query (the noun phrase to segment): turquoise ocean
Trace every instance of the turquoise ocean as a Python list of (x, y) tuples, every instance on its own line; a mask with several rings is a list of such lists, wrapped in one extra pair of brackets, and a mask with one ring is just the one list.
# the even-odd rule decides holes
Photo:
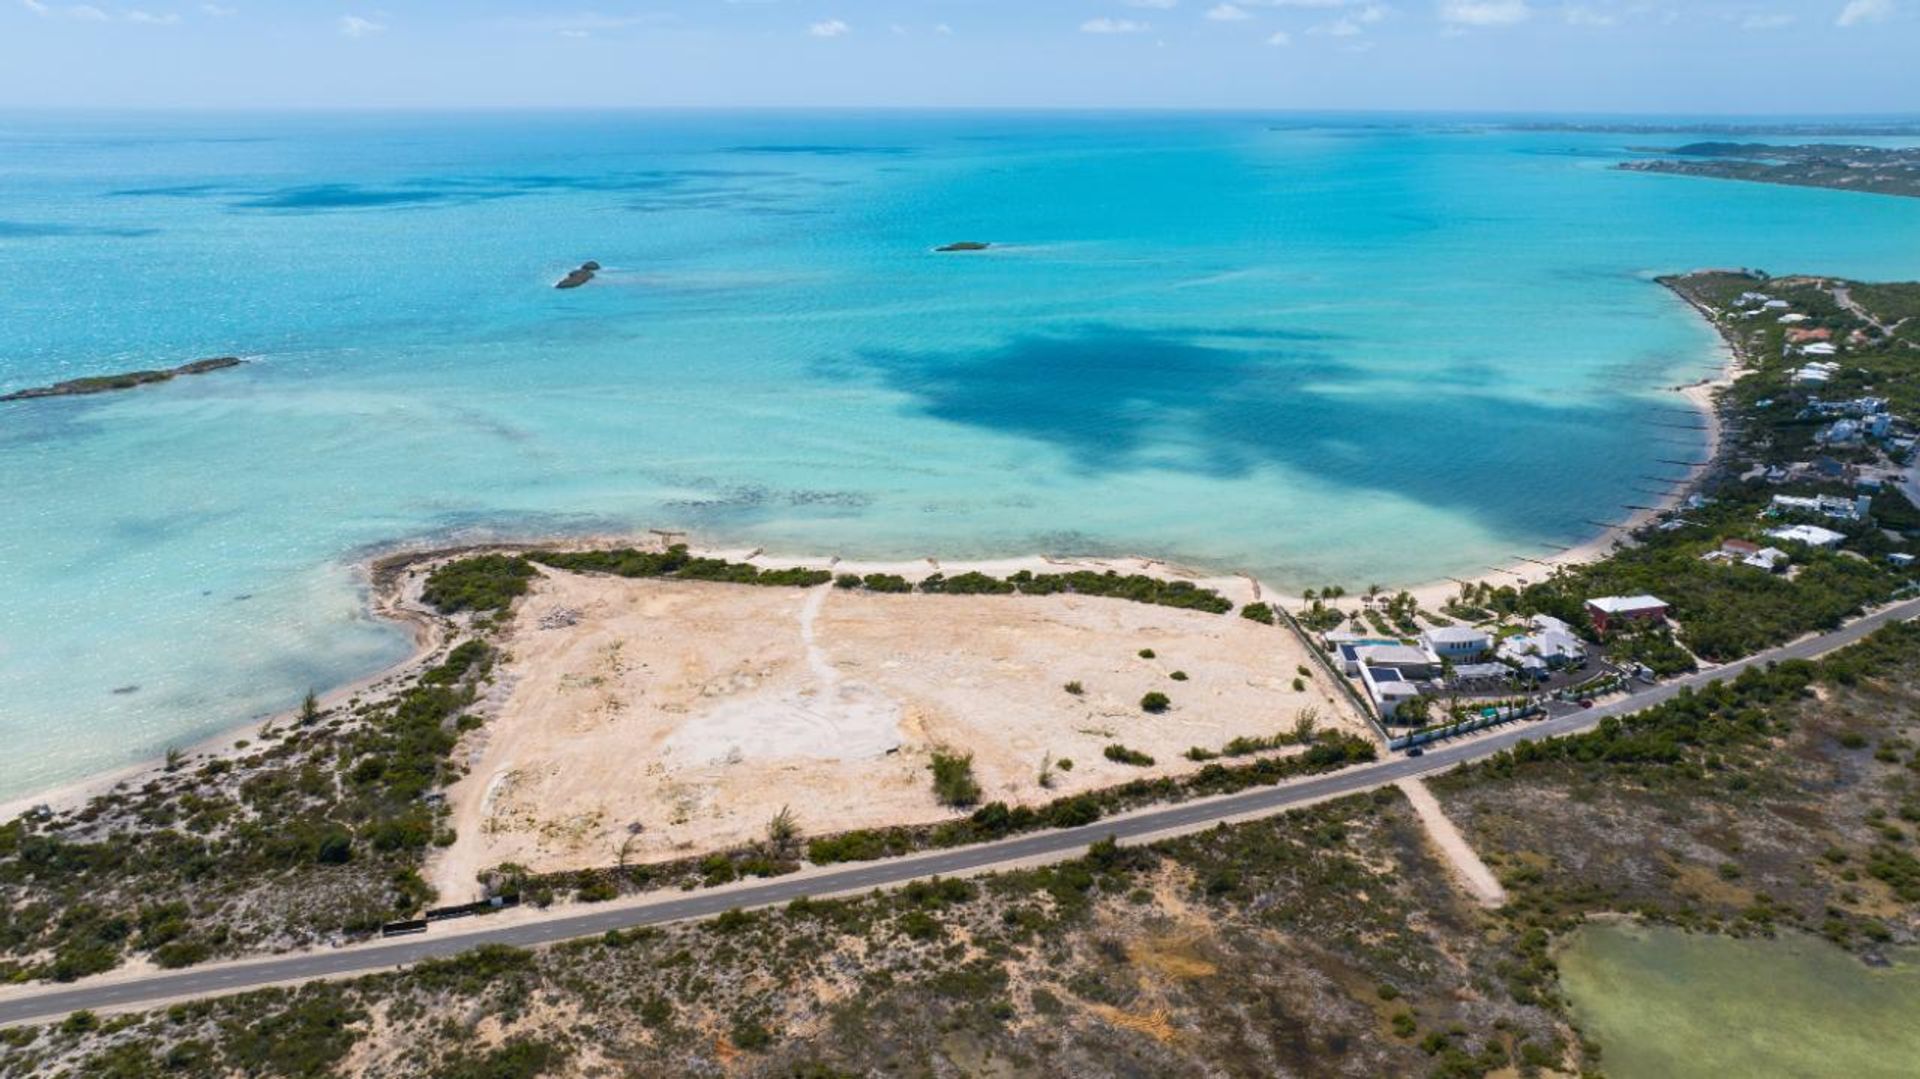
[[(403, 635), (368, 618), (355, 565), (392, 544), (672, 526), (708, 541), (857, 556), (1143, 553), (1296, 586), (1422, 583), (1583, 540), (1700, 446), (1647, 421), (1680, 404), (1664, 387), (1701, 376), (1717, 359), (1713, 336), (1650, 276), (1711, 265), (1908, 279), (1920, 273), (1920, 201), (1627, 173), (1609, 167), (1673, 136), (1512, 131), (1489, 117), (990, 113), (667, 113), (0, 115), (0, 390), (228, 353), (256, 359), (246, 367), (123, 394), (0, 405), (0, 794), (16, 795), (192, 742), (388, 664), (407, 651)], [(561, 293), (551, 283), (586, 258), (607, 267), (590, 287)], [(995, 243), (983, 254), (934, 254), (959, 239)]]

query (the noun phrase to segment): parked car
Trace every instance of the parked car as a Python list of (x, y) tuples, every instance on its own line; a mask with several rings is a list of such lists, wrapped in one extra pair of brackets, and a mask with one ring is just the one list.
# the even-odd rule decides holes
[(1424, 748), (1416, 746), (1409, 749), (1406, 755), (1410, 758), (1416, 758), (1424, 756)]

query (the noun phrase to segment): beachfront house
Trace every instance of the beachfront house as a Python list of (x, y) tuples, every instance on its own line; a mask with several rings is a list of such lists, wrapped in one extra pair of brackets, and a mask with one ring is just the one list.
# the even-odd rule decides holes
[(1766, 533), (1768, 537), (1787, 542), (1802, 543), (1816, 548), (1829, 549), (1838, 547), (1846, 538), (1844, 534), (1814, 525), (1799, 524), (1771, 530)]
[(1406, 702), (1425, 695), (1421, 683), (1430, 683), (1440, 674), (1440, 659), (1424, 648), (1393, 643), (1358, 646), (1356, 650), (1358, 673), (1363, 689), (1383, 719), (1391, 720)]
[(1587, 657), (1586, 645), (1566, 622), (1548, 615), (1536, 615), (1530, 620), (1528, 632), (1509, 636), (1500, 642), (1496, 655), (1502, 661), (1538, 679), (1544, 679), (1554, 670), (1582, 665)]
[(1585, 603), (1585, 610), (1596, 631), (1604, 636), (1618, 629), (1664, 623), (1668, 617), (1669, 605), (1656, 597), (1644, 594), (1624, 597), (1601, 597), (1590, 599)]
[(1492, 651), (1493, 645), (1491, 635), (1484, 631), (1468, 627), (1441, 627), (1428, 630), (1421, 635), (1420, 640), (1427, 650), (1444, 660), (1456, 663), (1472, 662)]
[(1826, 495), (1806, 496), (1773, 495), (1766, 514), (1773, 517), (1800, 515), (1819, 516), (1831, 519), (1854, 522), (1866, 520), (1869, 515), (1872, 501), (1870, 495), (1859, 495), (1853, 498)]
[(1361, 672), (1360, 651), (1365, 648), (1400, 644), (1397, 640), (1349, 631), (1337, 631), (1326, 634), (1324, 638), (1328, 651), (1337, 657), (1341, 669), (1350, 677), (1358, 677)]

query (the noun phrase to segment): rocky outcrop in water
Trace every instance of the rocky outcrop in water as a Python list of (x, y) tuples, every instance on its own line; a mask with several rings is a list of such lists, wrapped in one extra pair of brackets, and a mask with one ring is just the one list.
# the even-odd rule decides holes
[(971, 252), (987, 250), (992, 246), (990, 243), (977, 241), (962, 241), (944, 245), (936, 248), (936, 252), (944, 253), (951, 252)]
[(598, 262), (589, 260), (576, 269), (570, 272), (555, 285), (556, 289), (566, 290), (580, 287), (593, 280), (601, 267)]
[(143, 370), (104, 376), (87, 377), (0, 395), (0, 402), (28, 400), (41, 398), (89, 395), (135, 388), (139, 386), (168, 381), (176, 377), (202, 374), (240, 365), (245, 361), (235, 357), (218, 357), (194, 361), (171, 369)]

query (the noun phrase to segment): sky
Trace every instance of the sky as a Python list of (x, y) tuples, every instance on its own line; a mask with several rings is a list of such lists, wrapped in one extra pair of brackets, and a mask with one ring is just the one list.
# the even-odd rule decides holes
[(1742, 114), (1920, 113), (1920, 0), (948, 0), (349, 0), (0, 0), (0, 108), (725, 107), (1016, 107)]

